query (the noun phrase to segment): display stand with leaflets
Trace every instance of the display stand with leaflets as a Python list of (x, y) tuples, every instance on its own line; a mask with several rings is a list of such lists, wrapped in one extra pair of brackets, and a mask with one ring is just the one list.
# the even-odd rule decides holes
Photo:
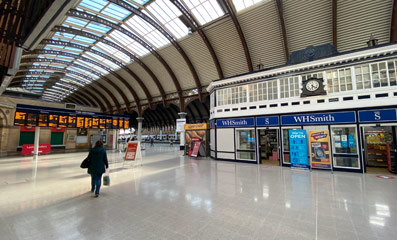
[(142, 161), (141, 146), (140, 141), (129, 141), (127, 144), (125, 156), (123, 164), (123, 168), (125, 166), (127, 162), (133, 167), (139, 164), (142, 166)]

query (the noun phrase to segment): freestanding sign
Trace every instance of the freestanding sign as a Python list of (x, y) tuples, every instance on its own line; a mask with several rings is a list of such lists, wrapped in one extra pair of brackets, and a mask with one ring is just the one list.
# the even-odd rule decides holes
[(325, 131), (310, 131), (309, 133), (310, 149), (310, 155), (311, 167), (314, 168), (331, 169), (330, 151), (329, 134), (328, 130), (323, 130)]
[(307, 144), (307, 137), (306, 130), (289, 130), (290, 153), (291, 168), (295, 168), (308, 169), (309, 167), (308, 157)]
[(197, 157), (198, 155), (201, 143), (200, 141), (196, 141), (194, 145), (193, 152), (192, 150), (191, 156), (193, 157)]
[[(33, 155), (34, 149), (34, 144), (23, 144), (22, 147), (22, 155)], [(39, 152), (41, 154), (46, 154), (51, 152), (51, 145), (49, 144), (39, 144), (39, 148), (38, 146)]]
[(138, 141), (131, 141), (127, 143), (127, 145), (125, 157), (125, 161), (133, 161), (137, 162), (138, 161), (142, 161), (141, 149), (140, 142)]

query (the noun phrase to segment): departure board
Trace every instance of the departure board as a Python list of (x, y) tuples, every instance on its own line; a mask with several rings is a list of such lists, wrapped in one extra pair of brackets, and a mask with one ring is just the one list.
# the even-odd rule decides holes
[(92, 126), (92, 118), (88, 117), (86, 117), (85, 120), (84, 128), (91, 128)]
[(46, 112), (45, 114), (39, 114), (38, 121), (38, 126), (41, 127), (46, 127), (48, 126), (48, 122), (49, 116)]
[(51, 114), (49, 116), (49, 122), (48, 126), (51, 127), (57, 127), (58, 125), (58, 123), (59, 115)]
[(106, 119), (101, 119), (103, 118), (99, 119), (99, 128), (101, 129), (105, 129), (106, 127)]
[(19, 111), (15, 112), (14, 125), (21, 126), (25, 125), (25, 122), (27, 114), (26, 112), (17, 112)]
[(84, 117), (77, 117), (77, 122), (76, 127), (79, 128), (84, 128), (84, 120), (85, 122)]
[(99, 118), (92, 118), (92, 128), (99, 128)]
[(76, 127), (76, 123), (77, 117), (75, 116), (68, 116), (68, 127), (70, 128), (74, 128)]
[(120, 119), (119, 121), (119, 125), (118, 128), (121, 129), (124, 127), (124, 120)]
[(27, 116), (26, 121), (26, 125), (29, 126), (36, 126), (37, 122), (37, 114), (35, 113), (28, 113)]
[(124, 129), (128, 129), (129, 127), (129, 120), (124, 120)]
[(58, 127), (67, 127), (68, 123), (68, 116), (61, 115), (60, 114), (59, 119)]
[(112, 127), (112, 119), (106, 119), (106, 127), (107, 129), (111, 129)]
[(112, 122), (112, 128), (114, 129), (118, 129), (118, 120), (117, 119), (113, 119)]

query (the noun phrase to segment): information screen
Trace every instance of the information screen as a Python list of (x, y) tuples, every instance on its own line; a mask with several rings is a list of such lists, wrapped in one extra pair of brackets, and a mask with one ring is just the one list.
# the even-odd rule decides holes
[(112, 119), (106, 119), (106, 127), (107, 129), (111, 129), (112, 127)]
[(27, 116), (26, 125), (29, 126), (36, 126), (37, 122), (37, 115), (39, 114), (33, 113), (28, 113)]
[(85, 125), (84, 123), (85, 128), (91, 128), (92, 126), (92, 118), (88, 117), (86, 117), (85, 120)]
[(14, 126), (15, 125), (21, 126), (25, 125), (25, 122), (27, 113), (25, 112), (17, 112), (19, 111), (15, 112)]
[(44, 113), (46, 114), (39, 114), (38, 121), (38, 126), (41, 127), (47, 127), (48, 125), (48, 121), (49, 117), (48, 114)]
[(128, 129), (129, 127), (129, 120), (124, 120), (124, 129)]
[(84, 128), (84, 117), (77, 117), (77, 122), (76, 127), (79, 128)]
[(99, 128), (101, 129), (105, 129), (106, 127), (106, 119), (101, 119), (103, 118), (99, 119)]
[(118, 129), (118, 120), (117, 119), (113, 119), (112, 122), (112, 128), (114, 129)]
[(49, 127), (57, 127), (58, 123), (59, 115), (50, 114), (49, 117)]
[(92, 128), (99, 128), (99, 118), (92, 118)]
[(118, 127), (119, 129), (123, 129), (124, 127), (124, 120), (120, 119), (119, 122), (119, 126)]
[(58, 127), (67, 127), (68, 123), (68, 116), (60, 115), (59, 118), (59, 122)]
[(77, 117), (75, 116), (69, 116), (68, 119), (68, 127), (71, 128), (75, 128), (76, 126), (76, 121)]

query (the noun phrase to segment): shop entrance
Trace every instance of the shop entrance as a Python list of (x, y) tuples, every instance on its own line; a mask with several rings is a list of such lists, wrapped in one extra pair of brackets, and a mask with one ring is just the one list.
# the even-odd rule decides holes
[(363, 141), (364, 151), (364, 163), (366, 167), (367, 173), (386, 173), (390, 172), (397, 173), (395, 166), (396, 145), (396, 126), (391, 126), (383, 125), (377, 124), (379, 125), (372, 125), (362, 126)]
[(258, 142), (260, 163), (265, 164), (276, 165), (280, 165), (279, 160), (279, 148), (278, 133), (278, 129), (258, 129), (258, 136), (259, 140)]

